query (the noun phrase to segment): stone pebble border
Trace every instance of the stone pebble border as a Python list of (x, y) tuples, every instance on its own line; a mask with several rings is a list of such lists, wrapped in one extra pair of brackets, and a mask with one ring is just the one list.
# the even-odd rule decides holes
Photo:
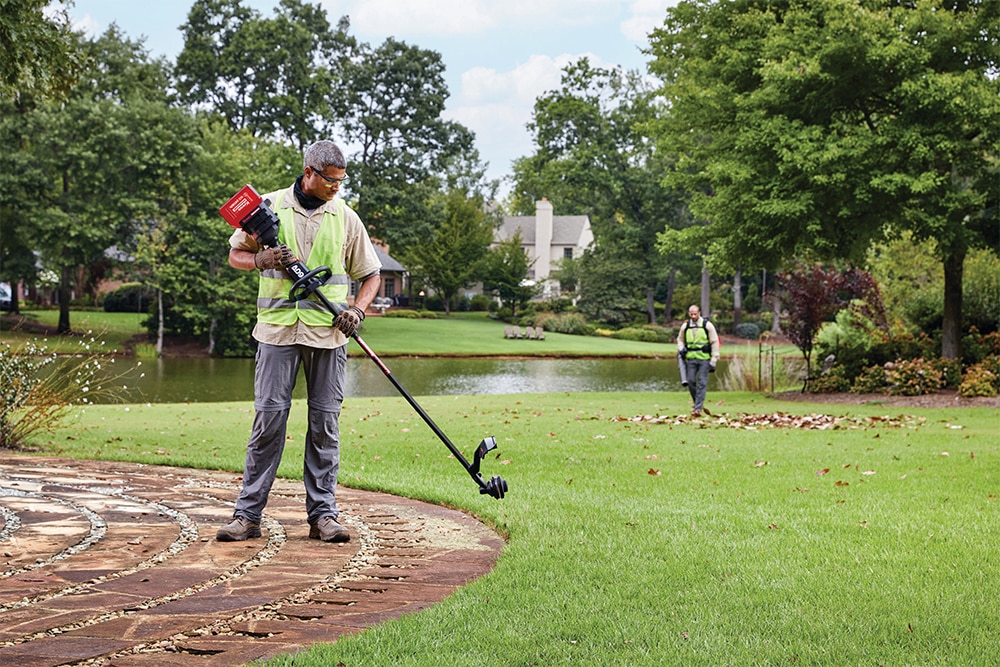
[(338, 488), (338, 503), (353, 539), (346, 544), (325, 544), (308, 538), (301, 482), (276, 481), (259, 539), (225, 544), (213, 539), (217, 528), (228, 521), (241, 480), (239, 475), (174, 467), (6, 455), (0, 462), (0, 665), (113, 667), (190, 665), (229, 666), (300, 650), (430, 606), (492, 569), (503, 545), (501, 536), (463, 512), (385, 494)]

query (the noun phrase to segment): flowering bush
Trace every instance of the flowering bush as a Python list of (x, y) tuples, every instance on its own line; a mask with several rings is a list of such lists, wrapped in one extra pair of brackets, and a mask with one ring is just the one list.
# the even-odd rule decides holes
[[(9, 449), (23, 446), (32, 434), (52, 430), (72, 406), (91, 404), (97, 396), (115, 396), (128, 389), (111, 385), (124, 374), (110, 373), (106, 366), (114, 364), (114, 357), (106, 358), (90, 352), (92, 340), (81, 340), (81, 354), (60, 358), (35, 341), (26, 341), (15, 349), (8, 343), (0, 343), (0, 449)], [(58, 368), (48, 368), (58, 361)]]
[(885, 391), (887, 387), (886, 369), (881, 366), (870, 366), (862, 371), (855, 379), (851, 387), (851, 393), (861, 394), (880, 393)]
[(995, 354), (986, 357), (983, 361), (969, 368), (964, 375), (958, 390), (959, 394), (964, 397), (989, 396), (995, 396), (1000, 395), (1000, 355)]
[(886, 377), (889, 388), (889, 394), (893, 395), (916, 396), (935, 392), (944, 386), (944, 377), (942, 372), (932, 363), (921, 358), (909, 360), (904, 360), (886, 365)]
[(833, 365), (828, 372), (824, 373), (818, 377), (810, 379), (807, 386), (810, 393), (836, 393), (845, 392), (850, 389), (850, 382), (846, 376), (844, 367), (841, 365)]

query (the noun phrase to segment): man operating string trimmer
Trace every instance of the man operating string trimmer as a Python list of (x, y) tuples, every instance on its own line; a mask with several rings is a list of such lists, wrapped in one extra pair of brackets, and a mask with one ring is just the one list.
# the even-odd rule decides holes
[[(258, 315), (253, 334), (258, 343), (254, 384), (255, 417), (247, 449), (242, 489), (236, 502), (232, 522), (217, 531), (218, 541), (240, 541), (261, 536), (260, 522), (282, 456), (293, 389), (299, 367), (303, 367), (308, 389), (308, 424), (305, 442), (304, 479), (309, 538), (330, 542), (349, 541), (349, 530), (338, 521), (339, 511), (335, 497), (340, 455), (339, 420), (345, 385), (346, 345), (364, 318), (365, 310), (379, 292), (381, 265), (366, 229), (356, 212), (335, 196), (347, 176), (345, 159), (340, 148), (330, 141), (318, 141), (305, 150), (303, 172), (291, 187), (265, 195), (280, 222), (277, 246), (263, 248), (255, 237), (237, 228), (230, 238), (229, 264), (238, 269), (259, 271)], [(290, 281), (283, 270), (300, 259), (311, 265), (332, 267), (318, 289), (331, 303), (346, 303), (351, 279), (361, 283), (352, 306), (341, 311), (331, 322), (332, 314), (316, 299), (291, 300), (289, 294)]]
[[(231, 237), (230, 263), (236, 268), (261, 270), (255, 338), (259, 341), (255, 379), (255, 420), (247, 452), (243, 484), (232, 522), (218, 531), (217, 540), (238, 541), (259, 536), (262, 513), (281, 457), (292, 390), (299, 365), (303, 366), (307, 380), (309, 413), (304, 473), (311, 538), (331, 542), (349, 541), (349, 532), (339, 521), (334, 495), (339, 467), (338, 419), (343, 398), (347, 339), (352, 337), (439, 438), (479, 486), (479, 492), (500, 499), (507, 492), (507, 484), (499, 475), (485, 481), (479, 471), (482, 458), (497, 445), (493, 436), (481, 440), (471, 465), (357, 333), (366, 308), (378, 292), (380, 264), (359, 216), (335, 196), (346, 175), (344, 155), (333, 143), (321, 141), (306, 149), (303, 173), (291, 188), (262, 197), (248, 184), (222, 207), (219, 213), (238, 230)], [(350, 278), (362, 282), (353, 307), (345, 304)], [(312, 271), (299, 256), (316, 261)]]

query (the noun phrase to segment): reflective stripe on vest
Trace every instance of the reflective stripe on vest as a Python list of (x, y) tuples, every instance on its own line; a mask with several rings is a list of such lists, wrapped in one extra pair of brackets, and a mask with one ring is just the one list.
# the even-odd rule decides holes
[(687, 348), (687, 359), (706, 360), (711, 359), (711, 344), (710, 344), (705, 321), (702, 319), (702, 326), (691, 326), (689, 321), (686, 327), (684, 336), (685, 344)]
[[(292, 252), (311, 268), (328, 265), (333, 273), (319, 289), (331, 303), (345, 303), (348, 295), (349, 278), (344, 269), (342, 260), (345, 241), (344, 208), (343, 200), (336, 199), (336, 213), (325, 212), (308, 258), (298, 253), (294, 229), (294, 207), (284, 206), (275, 210), (280, 223), (278, 236), (279, 242), (288, 245)], [(293, 283), (283, 270), (267, 270), (260, 273), (257, 305), (258, 309), (258, 321), (276, 325), (291, 326), (298, 320), (309, 326), (331, 326), (333, 316), (325, 306), (314, 294), (300, 301), (293, 301), (288, 298)]]

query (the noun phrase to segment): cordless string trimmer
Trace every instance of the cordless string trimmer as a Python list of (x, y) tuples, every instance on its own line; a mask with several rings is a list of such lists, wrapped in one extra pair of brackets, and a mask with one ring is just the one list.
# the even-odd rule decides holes
[[(491, 436), (482, 440), (475, 450), (473, 464), (469, 463), (438, 426), (392, 374), (386, 366), (356, 332), (351, 336), (370, 359), (374, 362), (393, 385), (463, 466), (480, 488), (480, 492), (500, 500), (508, 490), (508, 484), (499, 476), (494, 476), (487, 483), (480, 473), (480, 464), (486, 454), (497, 447), (495, 437)], [(268, 203), (248, 184), (219, 209), (222, 216), (231, 226), (241, 229), (252, 236), (264, 247), (278, 247), (279, 220)], [(296, 301), (315, 295), (334, 317), (346, 308), (346, 304), (332, 304), (319, 289), (332, 275), (332, 270), (325, 265), (311, 270), (299, 259), (284, 268), (293, 283), (289, 295), (289, 300)]]

